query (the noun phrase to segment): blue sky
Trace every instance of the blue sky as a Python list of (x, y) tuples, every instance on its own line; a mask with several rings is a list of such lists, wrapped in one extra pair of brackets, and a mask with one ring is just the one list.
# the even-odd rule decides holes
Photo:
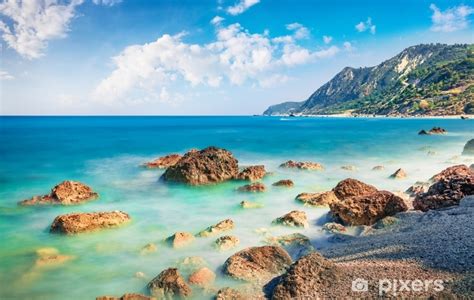
[(474, 43), (474, 1), (356, 1), (212, 0), (206, 1), (82, 0), (47, 0), (17, 1), (3, 0), (0, 4), (0, 29), (1, 51), (0, 74), (0, 114), (36, 114), (40, 115), (61, 114), (137, 114), (176, 115), (259, 114), (269, 105), (291, 100), (304, 100), (321, 85), (346, 66), (372, 66), (395, 55), (406, 47), (421, 43)]

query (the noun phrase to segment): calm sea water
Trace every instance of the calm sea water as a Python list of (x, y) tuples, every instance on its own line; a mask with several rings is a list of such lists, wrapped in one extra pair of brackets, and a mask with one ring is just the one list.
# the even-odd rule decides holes
[[(303, 207), (293, 200), (299, 192), (314, 192), (328, 190), (345, 177), (353, 177), (394, 192), (404, 190), (417, 180), (425, 180), (438, 171), (450, 165), (461, 163), (472, 164), (474, 159), (460, 156), (465, 142), (474, 137), (474, 122), (470, 120), (436, 119), (289, 118), (270, 117), (0, 117), (0, 124), (0, 260), (0, 299), (90, 299), (103, 294), (120, 295), (126, 292), (144, 292), (146, 283), (164, 269), (176, 265), (177, 261), (187, 256), (202, 256), (217, 273), (226, 258), (236, 251), (248, 246), (262, 245), (266, 235), (274, 236), (298, 231), (310, 237), (315, 248), (324, 247), (328, 236), (320, 230), (327, 214), (327, 209)], [(223, 147), (233, 152), (241, 166), (263, 163), (272, 174), (264, 179), (268, 192), (256, 195), (238, 193), (234, 190), (243, 183), (230, 182), (214, 186), (194, 187), (166, 184), (158, 180), (163, 171), (142, 169), (139, 164), (169, 153), (183, 153), (190, 148), (202, 148), (210, 145)], [(122, 210), (130, 214), (134, 221), (122, 228), (72, 236), (51, 235), (47, 230), (56, 215), (72, 212), (107, 211)], [(35, 195), (48, 193), (51, 187), (66, 179), (83, 181), (100, 193), (100, 200), (73, 207), (18, 207), (17, 202)], [(187, 248), (174, 250), (161, 243), (163, 239), (177, 231), (196, 232), (225, 218), (232, 218), (237, 226), (233, 232), (242, 242), (235, 251), (217, 252), (212, 246), (213, 238), (199, 239)], [(75, 259), (60, 266), (40, 269), (34, 267), (35, 249), (52, 246)], [(293, 209), (307, 211), (311, 224), (310, 228), (297, 230), (271, 226), (271, 220)], [(325, 165), (326, 171), (320, 172), (283, 170), (277, 166), (288, 159), (317, 161)], [(449, 134), (441, 136), (418, 136), (417, 131), (439, 125), (448, 130)], [(238, 205), (243, 199), (263, 203), (264, 209), (242, 210)], [(295, 187), (289, 189), (272, 187), (271, 183), (287, 177), (295, 182)], [(394, 180), (387, 177), (401, 166), (409, 175), (406, 180)], [(140, 249), (149, 242), (158, 245), (158, 252), (145, 256), (140, 254)], [(235, 285), (220, 275), (215, 286)], [(341, 165), (355, 165), (359, 171), (352, 172), (341, 170)], [(379, 172), (370, 171), (374, 165), (384, 165), (387, 170)], [(135, 272), (143, 272), (146, 278), (135, 278)], [(198, 298), (212, 297), (196, 294)]]

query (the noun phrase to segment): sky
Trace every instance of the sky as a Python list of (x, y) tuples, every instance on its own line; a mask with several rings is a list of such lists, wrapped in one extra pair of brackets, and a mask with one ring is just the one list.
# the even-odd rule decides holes
[(302, 101), (346, 66), (359, 67), (376, 65), (410, 46), (422, 43), (474, 43), (474, 1), (416, 0), (381, 1), (321, 0), (167, 0), (0, 0), (0, 115), (239, 115), (260, 114), (270, 105), (288, 101)]

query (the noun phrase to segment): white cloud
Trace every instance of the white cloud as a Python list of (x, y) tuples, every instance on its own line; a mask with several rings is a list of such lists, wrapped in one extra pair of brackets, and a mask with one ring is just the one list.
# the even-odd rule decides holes
[(437, 32), (451, 32), (464, 29), (468, 27), (469, 23), (468, 16), (474, 13), (474, 8), (469, 6), (461, 5), (444, 10), (446, 11), (441, 11), (435, 4), (431, 4), (430, 8), (433, 12), (431, 17), (432, 21), (432, 25), (431, 30)]
[(309, 38), (310, 34), (310, 32), (308, 28), (299, 23), (290, 23), (292, 24), (287, 24), (286, 28), (289, 30), (294, 31), (294, 33), (293, 35), (295, 39), (304, 39)]
[(355, 50), (355, 47), (349, 42), (347, 41), (343, 43), (343, 46), (344, 50), (351, 52)]
[(122, 0), (93, 0), (93, 3), (97, 5), (113, 6), (114, 5), (118, 4), (122, 2)]
[(244, 12), (250, 8), (252, 6), (259, 3), (261, 1), (259, 0), (240, 0), (234, 5), (227, 8), (227, 12), (232, 15), (238, 15)]
[(0, 70), (0, 81), (5, 80), (13, 80), (14, 78), (14, 76), (13, 76), (6, 71), (2, 70)]
[(209, 22), (214, 25), (219, 25), (223, 20), (224, 22), (224, 18), (223, 18), (219, 16), (216, 16)]
[(376, 25), (373, 24), (371, 19), (370, 17), (364, 22), (362, 21), (354, 26), (358, 32), (364, 32), (368, 30), (369, 30), (371, 34), (375, 34), (376, 32)]
[(331, 36), (328, 36), (324, 35), (323, 38), (324, 43), (327, 44), (331, 43), (333, 39)]

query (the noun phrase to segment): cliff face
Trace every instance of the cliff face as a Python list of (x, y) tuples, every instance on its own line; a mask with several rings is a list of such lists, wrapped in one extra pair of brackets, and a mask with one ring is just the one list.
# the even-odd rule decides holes
[(305, 102), (288, 102), (272, 106), (264, 112), (265, 115), (282, 114), (329, 114), (351, 112), (369, 114), (384, 114), (388, 115), (407, 114), (444, 115), (468, 113), (474, 113), (474, 45), (452, 45), (431, 44), (409, 47), (394, 57), (374, 67), (356, 68), (346, 67), (333, 78), (314, 92)]

